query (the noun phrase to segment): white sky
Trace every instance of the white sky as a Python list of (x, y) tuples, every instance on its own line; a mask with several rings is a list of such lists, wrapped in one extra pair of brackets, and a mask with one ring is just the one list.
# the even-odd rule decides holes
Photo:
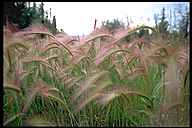
[[(52, 16), (55, 15), (57, 24), (57, 29), (63, 29), (67, 34), (72, 35), (79, 35), (88, 34), (92, 32), (94, 25), (94, 21), (96, 17), (97, 21), (97, 27), (101, 26), (102, 21), (106, 21), (107, 19), (112, 20), (113, 18), (117, 18), (123, 21), (127, 26), (127, 16), (131, 18), (134, 23), (133, 23), (129, 25), (134, 26), (143, 24), (147, 25), (152, 26), (154, 25), (154, 13), (160, 13), (162, 8), (163, 7), (167, 8), (170, 7), (169, 5), (177, 4), (179, 2), (124, 2), (44, 2), (44, 7), (48, 12), (50, 7), (52, 11)], [(150, 21), (147, 20), (147, 18), (150, 18)]]

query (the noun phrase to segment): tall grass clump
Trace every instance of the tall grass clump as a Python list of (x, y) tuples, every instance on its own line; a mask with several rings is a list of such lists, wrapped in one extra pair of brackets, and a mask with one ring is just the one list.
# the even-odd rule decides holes
[[(3, 126), (177, 126), (189, 126), (189, 61), (188, 48), (179, 43), (175, 44), (167, 39), (163, 39), (153, 34), (148, 38), (135, 36), (136, 32), (141, 29), (152, 29), (153, 33), (158, 34), (156, 30), (147, 26), (139, 27), (133, 30), (126, 30), (125, 32), (113, 34), (96, 32), (89, 35), (84, 39), (79, 41), (57, 35), (52, 34), (42, 26), (38, 27), (33, 25), (25, 29), (15, 33), (8, 33), (4, 32), (4, 88), (3, 103), (4, 121)], [(129, 36), (133, 36), (132, 40), (125, 40)]]

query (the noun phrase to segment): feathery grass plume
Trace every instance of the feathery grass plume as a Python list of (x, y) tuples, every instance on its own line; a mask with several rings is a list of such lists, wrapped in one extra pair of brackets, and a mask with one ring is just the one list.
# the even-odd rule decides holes
[(12, 42), (8, 43), (5, 43), (4, 48), (4, 53), (6, 58), (8, 59), (9, 67), (12, 67), (13, 65), (12, 66), (14, 58), (16, 55), (15, 56), (15, 51), (17, 47), (23, 48), (27, 50), (28, 50), (28, 48), (27, 44), (26, 44), (19, 42)]
[(59, 58), (59, 56), (55, 54), (55, 55), (48, 56), (46, 59), (48, 61), (49, 61), (55, 58)]
[(6, 81), (8, 80), (8, 70), (10, 69), (8, 60), (6, 58), (4, 54), (3, 57), (3, 80)]
[(125, 64), (127, 60), (127, 56), (131, 53), (131, 50), (123, 49), (121, 50), (120, 50), (116, 52), (111, 54), (111, 56), (110, 56), (114, 65), (124, 65)]
[(76, 105), (75, 111), (78, 112), (83, 108), (89, 103), (98, 97), (100, 92), (108, 86), (112, 84), (112, 82), (108, 80), (106, 81), (100, 82), (96, 84), (92, 84), (96, 87), (92, 90), (94, 91), (90, 90), (91, 91), (87, 92), (89, 94), (85, 94), (85, 97), (81, 98), (79, 99), (81, 100), (77, 100), (80, 102)]
[(73, 37), (66, 35), (68, 34), (61, 33), (59, 33), (55, 35), (56, 39), (66, 45), (70, 45), (71, 42), (76, 41), (78, 40), (71, 38)]
[(43, 126), (55, 126), (57, 125), (53, 123), (48, 121), (48, 120), (44, 118), (40, 115), (33, 115), (33, 116), (26, 120), (24, 122), (23, 126), (38, 126), (36, 127)]
[(80, 89), (76, 92), (72, 98), (72, 101), (74, 101), (84, 92), (92, 86), (94, 85), (94, 84), (99, 78), (109, 72), (107, 71), (100, 71), (102, 72), (95, 73), (91, 76), (87, 78), (88, 79), (84, 81), (86, 82), (80, 85)]
[[(14, 66), (13, 73), (8, 76), (6, 75), (8, 75), (7, 73), (4, 77), (6, 78), (4, 79), (6, 83), (7, 81), (8, 83), (13, 85), (19, 88), (21, 87), (21, 81), (24, 77), (28, 75), (29, 73), (23, 70), (23, 66), (19, 58), (17, 57), (16, 56), (17, 60), (16, 58), (17, 61), (15, 65), (14, 63)], [(7, 66), (8, 65), (4, 66), (7, 67)]]
[(74, 39), (70, 39), (68, 40), (64, 42), (62, 42), (66, 45), (67, 45), (71, 46), (74, 41), (78, 42), (78, 40)]
[(24, 35), (38, 34), (47, 35), (51, 37), (55, 38), (55, 36), (53, 36), (45, 26), (41, 24), (32, 24), (32, 25), (22, 30), (25, 32)]
[(172, 46), (168, 46), (166, 50), (168, 54), (166, 54), (168, 55), (164, 57), (164, 64), (167, 65), (169, 64), (170, 60), (171, 59), (175, 59), (176, 62), (174, 63), (177, 63), (177, 67), (179, 71), (179, 73), (180, 71), (182, 75), (183, 73), (183, 79), (185, 75), (188, 69), (189, 69), (188, 64), (189, 60), (188, 62), (188, 56), (186, 52), (186, 49), (185, 48), (177, 47), (179, 48)]
[(126, 60), (126, 64), (128, 64), (132, 62), (133, 60), (137, 58), (137, 55), (132, 52), (130, 54), (126, 54), (125, 56)]
[(128, 30), (127, 32), (123, 32), (125, 33), (118, 38), (107, 45), (106, 44), (105, 49), (106, 47), (110, 47), (125, 39), (126, 37), (131, 35), (135, 33), (137, 31), (144, 28), (152, 29), (150, 30), (154, 31), (154, 29), (150, 27), (146, 26), (143, 26), (139, 27), (133, 30)]
[[(165, 104), (169, 104), (175, 102), (177, 102), (179, 99), (181, 91), (180, 88), (180, 82), (179, 78), (180, 74), (179, 71), (182, 66), (181, 66), (182, 64), (178, 62), (179, 58), (178, 55), (179, 57), (180, 52), (179, 48), (173, 47), (170, 46), (167, 50), (168, 54), (166, 58), (168, 59), (164, 62), (166, 64), (165, 79), (165, 89), (166, 87), (165, 92), (166, 90), (165, 95), (165, 102), (166, 100)], [(186, 57), (184, 56), (183, 56), (184, 58)]]
[(33, 100), (38, 93), (39, 91), (40, 93), (40, 91), (43, 87), (41, 83), (41, 81), (37, 81), (33, 86), (32, 88), (31, 86), (30, 92), (27, 96), (27, 101), (25, 105), (23, 107), (22, 112), (25, 113), (27, 112)]
[(87, 55), (80, 50), (78, 49), (72, 49), (71, 51), (73, 54), (74, 55), (72, 59), (72, 62), (77, 63), (79, 61), (76, 62), (77, 59), (82, 56), (83, 56)]
[(100, 104), (105, 105), (107, 104), (116, 97), (123, 95), (125, 96), (134, 95), (142, 97), (148, 100), (151, 105), (152, 105), (152, 102), (150, 98), (144, 94), (138, 91), (131, 90), (127, 87), (123, 86), (113, 86), (106, 88), (106, 90), (102, 90), (104, 91), (100, 93), (100, 97), (97, 100)]
[[(149, 103), (152, 103), (150, 99), (150, 98), (143, 94), (137, 91), (131, 91), (127, 88), (122, 86), (123, 87), (117, 86), (113, 86), (105, 89), (105, 87), (108, 85), (104, 84), (104, 86), (99, 86), (99, 90), (98, 88), (95, 92), (88, 96), (89, 97), (85, 100), (80, 101), (80, 104), (77, 106), (76, 111), (78, 112), (90, 102), (93, 100), (95, 100), (102, 105), (106, 105), (107, 104), (116, 97), (122, 95), (137, 95), (142, 97), (145, 98), (151, 102)], [(106, 90), (103, 90), (104, 89)]]
[(135, 51), (138, 56), (137, 57), (139, 58), (143, 65), (145, 69), (146, 74), (148, 74), (149, 68), (148, 70), (147, 58), (137, 46), (135, 49)]
[(23, 113), (19, 113), (15, 115), (6, 120), (3, 124), (3, 126), (5, 126), (13, 121), (17, 118), (21, 116), (22, 116), (26, 115)]
[(187, 53), (187, 49), (182, 47), (181, 47), (179, 48), (178, 49), (176, 55), (176, 60), (178, 64), (179, 68), (180, 71), (184, 79), (189, 69), (189, 55)]
[(47, 52), (47, 51), (52, 49), (55, 48), (61, 49), (61, 47), (56, 43), (50, 43), (46, 45), (42, 50), (43, 52)]
[(73, 55), (71, 52), (62, 42), (58, 41), (56, 37), (49, 32), (47, 28), (42, 25), (31, 25), (31, 26), (25, 29), (24, 28), (25, 34), (26, 35), (34, 34), (47, 35), (48, 36), (54, 41), (65, 48), (70, 54), (72, 57)]
[(128, 73), (127, 77), (129, 80), (133, 80), (135, 78), (139, 76), (145, 75), (145, 70), (143, 65), (141, 64), (139, 64), (130, 71), (128, 71)]
[(84, 101), (79, 105), (78, 106), (75, 110), (77, 112), (78, 112), (90, 102), (99, 96), (99, 93), (95, 93), (97, 94), (93, 95), (86, 100)]
[(98, 53), (95, 58), (95, 64), (98, 65), (103, 59), (104, 58), (109, 55), (111, 55), (109, 54), (116, 50), (120, 50), (120, 48), (116, 47), (111, 48), (113, 47), (110, 48), (106, 48), (102, 47), (100, 51)]
[(4, 86), (4, 90), (5, 89), (13, 90), (19, 93), (21, 92), (21, 89), (15, 85), (11, 84), (6, 84), (5, 82)]
[[(60, 103), (66, 107), (66, 104), (62, 101), (64, 100), (62, 100), (58, 97), (50, 93), (49, 93), (45, 96), (48, 97), (50, 99), (54, 100)], [(44, 93), (44, 95), (45, 95), (45, 94)]]
[[(65, 85), (66, 83), (67, 85), (68, 81), (69, 83), (72, 78), (68, 78), (70, 75), (70, 73), (61, 72), (57, 72), (57, 78), (62, 81), (64, 80)], [(67, 79), (67, 80), (66, 81), (66, 79)]]
[(138, 55), (134, 53), (135, 51), (134, 50), (136, 46), (139, 46), (139, 44), (143, 44), (144, 43), (140, 40), (144, 40), (142, 38), (140, 39), (136, 39), (123, 46), (124, 47), (121, 46), (122, 49), (126, 49), (130, 50), (130, 53), (129, 54), (123, 53), (125, 55), (123, 56), (126, 64), (127, 64), (132, 61), (132, 59), (136, 58)]
[[(152, 47), (144, 49), (144, 52), (145, 56), (152, 56), (156, 54), (161, 56), (165, 55), (168, 55), (168, 50), (169, 46), (163, 44), (155, 43), (153, 45), (149, 45)], [(163, 55), (162, 54), (163, 52)]]
[[(74, 121), (75, 119), (73, 113), (71, 112), (67, 104), (63, 95), (62, 92), (60, 92), (57, 88), (53, 88), (49, 87), (48, 86), (47, 84), (40, 80), (39, 81), (39, 85), (37, 81), (36, 87), (38, 91), (39, 90), (40, 95), (44, 96), (44, 97), (49, 99), (54, 100), (62, 104), (66, 109), (69, 113), (70, 115), (70, 119), (71, 117)], [(59, 97), (55, 95), (57, 94), (61, 94), (58, 96), (62, 96), (62, 98), (64, 98), (64, 100), (63, 100)], [(34, 91), (34, 90), (32, 90), (32, 92), (30, 96), (30, 100), (32, 95), (33, 97)], [(27, 105), (26, 103), (26, 107), (30, 106), (29, 105), (29, 100)], [(55, 94), (52, 93), (56, 92), (55, 93)]]
[(72, 52), (74, 56), (73, 55), (72, 61), (75, 59), (80, 57), (83, 56), (87, 55), (89, 47), (88, 45), (86, 46), (79, 46), (75, 47), (77, 46), (73, 47), (70, 47), (71, 51)]
[(102, 105), (105, 106), (106, 105), (112, 100), (116, 97), (117, 97), (117, 94), (115, 93), (105, 93), (107, 94), (104, 93), (99, 94), (101, 95), (97, 94), (99, 95), (97, 98), (97, 102)]
[(68, 51), (68, 54), (69, 52), (72, 57), (73, 57), (73, 55), (69, 48), (63, 44), (63, 43), (58, 41), (58, 40), (55, 39), (56, 43), (57, 42), (64, 48)]
[[(31, 57), (26, 57), (21, 60), (23, 61), (21, 62), (26, 63), (39, 62), (50, 69), (54, 71), (56, 70), (50, 65), (49, 64), (48, 59), (52, 59), (48, 57), (49, 58), (45, 58), (38, 56), (33, 56)], [(55, 57), (54, 55), (53, 57)]]
[(25, 43), (19, 41), (21, 40), (19, 40), (13, 39), (15, 40), (11, 40), (10, 43), (5, 43), (4, 47), (5, 51), (11, 49), (9, 48), (14, 48), (19, 47), (23, 48), (27, 50), (29, 49), (29, 46)]
[(27, 102), (23, 107), (22, 112), (25, 113), (27, 112), (33, 100), (37, 95), (41, 95), (45, 97), (50, 97), (59, 101), (63, 103), (64, 104), (62, 100), (55, 96), (50, 93), (57, 92), (55, 93), (60, 93), (58, 89), (57, 88), (53, 88), (49, 87), (46, 83), (41, 80), (38, 80), (35, 84), (34, 82), (34, 86), (33, 84), (32, 87), (28, 90), (30, 90), (28, 95)]
[[(93, 44), (92, 44), (89, 49), (88, 53), (88, 57), (89, 56), (93, 58), (96, 56), (97, 50), (97, 46)], [(99, 48), (98, 47), (98, 49), (99, 49)]]
[(66, 66), (59, 68), (61, 69), (57, 71), (57, 72), (59, 79), (61, 79), (63, 75), (67, 74), (65, 73), (68, 72), (72, 69), (73, 69), (74, 65), (66, 65)]
[(99, 27), (101, 28), (97, 28), (92, 31), (88, 36), (92, 36), (100, 34), (111, 34), (111, 32), (104, 26)]
[(20, 35), (16, 33), (22, 33), (20, 32), (14, 32), (9, 28), (6, 26), (4, 26), (4, 32), (3, 30), (4, 34), (3, 32), (4, 38), (4, 44), (6, 44), (14, 41), (19, 42), (24, 38), (19, 38), (19, 36), (14, 36), (16, 35)]
[[(106, 53), (107, 55), (109, 51), (114, 49), (115, 48), (116, 48), (114, 44), (110, 43), (111, 44), (107, 44), (102, 47), (101, 48), (97, 55), (96, 56), (96, 61), (97, 59), (99, 64), (99, 58), (103, 58), (104, 55), (105, 57)], [(126, 46), (126, 49), (130, 49), (131, 51), (131, 48), (136, 46), (140, 41), (141, 40), (135, 40), (131, 42)], [(131, 53), (129, 54), (134, 54), (132, 55), (136, 56), (136, 54)], [(119, 47), (117, 49), (121, 50)], [(123, 49), (122, 50), (125, 50), (125, 51), (127, 50)], [(127, 54), (123, 55), (126, 56), (126, 55)], [(96, 63), (97, 65), (97, 60)]]
[(77, 63), (79, 62), (76, 60), (81, 60), (78, 58), (85, 56), (83, 57), (88, 56), (88, 50), (90, 49), (83, 47), (85, 48), (79, 47), (81, 48), (73, 49), (72, 48), (73, 55), (74, 55), (72, 59), (72, 62)]
[(124, 73), (125, 70), (120, 66), (122, 65), (115, 65), (114, 71), (115, 69), (117, 71), (119, 76), (120, 76), (120, 79), (123, 79), (125, 75), (125, 71)]
[(67, 85), (72, 81), (75, 79), (73, 77), (69, 77), (69, 73), (68, 75), (67, 73), (66, 78), (63, 79), (65, 80), (63, 80), (65, 85)]
[(84, 43), (81, 44), (85, 44), (95, 39), (103, 37), (108, 37), (114, 39), (114, 37), (112, 35), (108, 34), (99, 34), (92, 36), (87, 39), (80, 41)]
[(14, 32), (11, 31), (10, 28), (6, 27), (8, 26), (3, 26), (3, 35), (4, 39), (3, 37), (5, 43), (6, 42), (8, 38), (9, 40), (13, 35)]
[(166, 113), (170, 111), (172, 111), (172, 109), (179, 107), (183, 106), (182, 105), (182, 103), (177, 102), (172, 104), (171, 104), (167, 106), (163, 105), (161, 105), (160, 110), (161, 113)]
[(75, 58), (73, 58), (73, 63), (76, 64), (77, 64), (84, 60), (90, 61), (91, 59), (89, 56), (85, 55)]
[(56, 88), (51, 88), (47, 85), (44, 84), (46, 83), (42, 83), (45, 85), (42, 86), (45, 86), (41, 88), (40, 91), (39, 91), (42, 96), (47, 97), (49, 96), (50, 92), (51, 91), (55, 92), (59, 92), (60, 91)]
[(150, 61), (149, 62), (153, 64), (158, 64), (165, 65), (166, 67), (167, 58), (166, 57), (158, 56), (160, 55), (155, 56), (157, 55), (153, 55), (149, 57), (150, 59)]
[(57, 92), (58, 93), (59, 91), (60, 90), (54, 87), (53, 88), (49, 88), (48, 91), (51, 92)]
[(96, 56), (95, 63), (97, 65), (103, 61), (101, 60), (103, 60), (108, 57), (119, 52), (130, 53), (130, 51), (129, 50), (121, 49), (112, 49), (114, 50), (109, 50), (111, 51), (104, 54), (106, 55), (101, 56), (103, 55), (98, 56), (100, 55)]
[[(42, 95), (44, 97), (49, 97), (50, 96), (54, 98), (56, 96), (53, 96), (59, 94), (59, 96), (61, 92), (60, 92), (58, 88), (53, 87), (49, 87), (45, 82), (41, 81), (41, 85), (43, 86), (40, 90), (40, 95)], [(61, 100), (60, 99), (60, 101), (61, 101)]]
[[(78, 47), (78, 51), (76, 51), (80, 53), (75, 53), (78, 55), (73, 58), (73, 62), (76, 64), (80, 62), (81, 60), (86, 59), (88, 60), (86, 61), (91, 61), (92, 57), (94, 57), (95, 56), (93, 52), (94, 52), (94, 46), (90, 46), (87, 48), (84, 47), (85, 48), (82, 47), (79, 48)], [(83, 53), (81, 50), (83, 48), (84, 51)]]
[(83, 77), (81, 75), (80, 77), (73, 79), (72, 79), (68, 82), (67, 80), (66, 83), (66, 87), (69, 89), (79, 82), (79, 81), (83, 79)]
[(167, 64), (167, 67), (165, 73), (165, 82), (170, 82), (168, 83), (167, 83), (165, 87), (166, 89), (166, 94), (165, 92), (166, 97), (165, 100), (166, 98), (166, 103), (170, 104), (169, 103), (177, 102), (179, 99), (178, 100), (180, 93), (179, 77), (178, 74), (179, 76), (178, 72), (178, 68), (177, 68), (178, 66), (176, 62), (175, 58), (170, 58)]
[(16, 82), (15, 84), (18, 86), (21, 86), (21, 82), (24, 78), (25, 77), (31, 73), (31, 72), (32, 71), (28, 72), (23, 69), (23, 65), (21, 61), (22, 60), (18, 58), (17, 61), (15, 69), (15, 76), (14, 77), (16, 78), (13, 78), (17, 81)]
[(128, 33), (130, 31), (134, 29), (126, 28), (120, 29), (122, 28), (115, 30), (115, 32), (113, 32), (114, 37), (117, 39)]

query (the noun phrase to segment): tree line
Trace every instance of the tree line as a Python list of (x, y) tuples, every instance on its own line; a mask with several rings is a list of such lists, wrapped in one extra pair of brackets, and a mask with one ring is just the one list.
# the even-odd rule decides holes
[[(42, 1), (38, 8), (35, 2), (4, 2), (4, 25), (6, 24), (6, 20), (13, 23), (17, 24), (20, 29), (24, 28), (34, 23), (41, 23), (43, 24), (54, 34), (58, 33), (59, 31), (57, 28), (56, 21), (56, 16), (52, 16), (51, 9), (51, 7), (49, 11), (45, 11), (44, 8), (44, 4)], [(187, 38), (189, 35), (189, 26), (190, 21), (189, 14), (189, 8), (181, 4), (178, 6), (174, 8), (176, 9), (172, 10), (167, 10), (164, 8), (162, 8), (162, 11), (158, 13), (155, 13), (153, 19), (154, 17), (155, 24), (154, 28), (164, 37), (168, 34), (173, 36), (176, 37), (183, 38)], [(114, 19), (111, 21), (107, 20), (102, 22), (102, 26), (104, 26), (110, 30), (110, 31), (115, 30), (121, 28), (125, 28), (125, 23), (124, 23), (118, 19)], [(142, 29), (144, 30), (140, 30), (139, 35), (140, 37), (149, 33), (149, 32), (150, 31)], [(129, 20), (127, 24), (129, 27)], [(62, 28), (60, 31), (64, 32)], [(31, 3), (33, 4), (31, 7)], [(167, 13), (168, 15), (165, 14)]]
[[(7, 21), (12, 23), (16, 24), (18, 28), (22, 29), (27, 27), (33, 24), (39, 23), (44, 25), (54, 34), (56, 34), (58, 32), (56, 22), (56, 16), (52, 16), (51, 11), (51, 7), (49, 11), (49, 12), (44, 10), (44, 4), (42, 1), (38, 8), (35, 2), (4, 2), (4, 25), (6, 25)], [(31, 3), (33, 4), (31, 7)]]
[[(160, 13), (155, 13), (153, 18), (154, 18), (155, 25), (154, 27), (158, 33), (164, 37), (168, 35), (175, 37), (179, 37), (180, 39), (184, 39), (189, 37), (189, 30), (190, 22), (189, 13), (189, 9), (187, 6), (181, 5), (180, 6), (176, 6), (172, 12), (170, 8), (170, 12), (163, 7)], [(115, 30), (121, 28), (126, 28), (125, 23), (117, 19), (114, 19), (110, 21), (109, 20), (105, 21), (102, 22), (102, 26), (104, 26), (110, 30)], [(147, 30), (142, 29), (137, 33), (139, 37), (150, 34), (149, 33), (149, 31)], [(127, 26), (128, 28), (130, 24), (128, 20)]]

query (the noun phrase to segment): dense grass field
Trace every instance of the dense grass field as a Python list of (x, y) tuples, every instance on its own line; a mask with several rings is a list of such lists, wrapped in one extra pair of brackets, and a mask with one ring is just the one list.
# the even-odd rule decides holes
[[(13, 34), (8, 28), (4, 27), (4, 85), (3, 106), (4, 126), (189, 126), (189, 41), (177, 39), (167, 35), (163, 36), (156, 30), (150, 27), (144, 26), (131, 30), (125, 30), (112, 34), (104, 32), (95, 31), (79, 41), (72, 39), (68, 36), (63, 36), (62, 34), (52, 35), (47, 29), (42, 26), (31, 26)], [(150, 29), (152, 34), (139, 37), (134, 34), (141, 29)]]

